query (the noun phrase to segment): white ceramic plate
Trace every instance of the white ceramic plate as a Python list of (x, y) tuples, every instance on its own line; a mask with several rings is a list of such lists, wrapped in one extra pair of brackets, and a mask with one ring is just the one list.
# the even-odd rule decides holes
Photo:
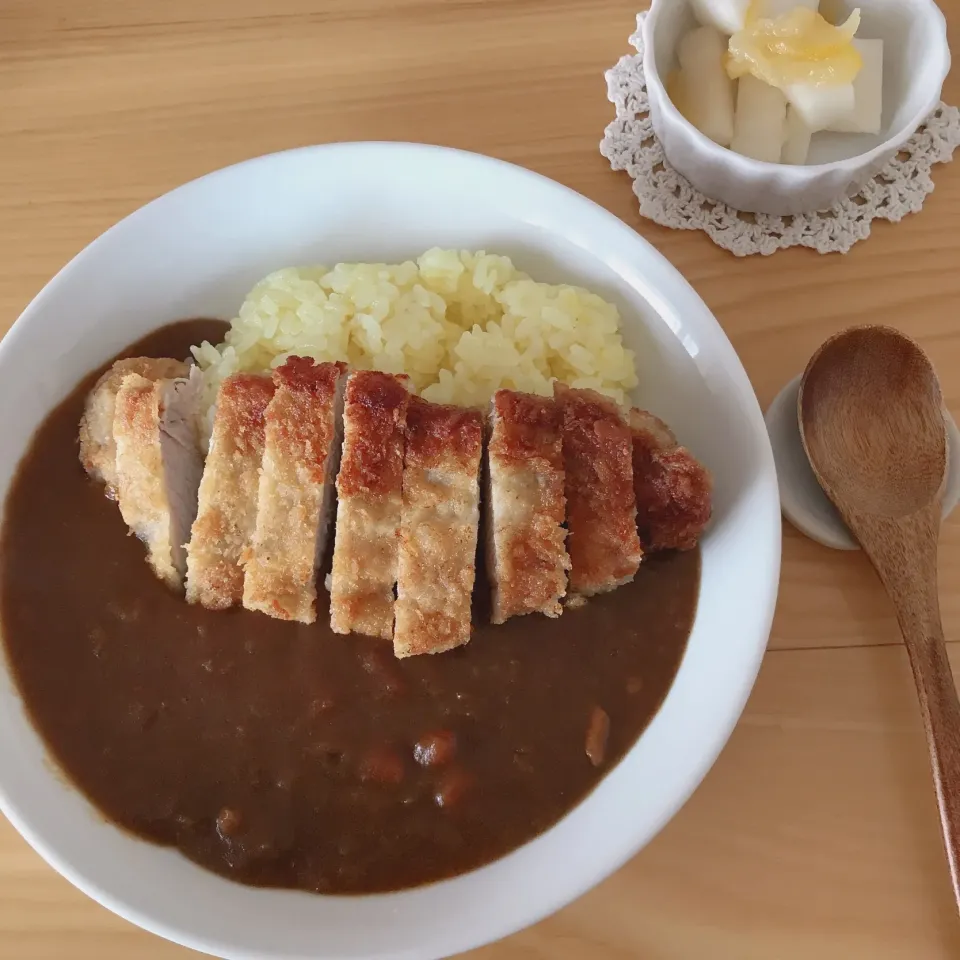
[(446, 956), (500, 938), (553, 912), (613, 872), (656, 834), (694, 791), (730, 735), (754, 681), (771, 625), (779, 573), (781, 527), (775, 470), (761, 411), (735, 352), (706, 306), (667, 261), (622, 222), (576, 193), (523, 169), (475, 155), (421, 145), (365, 143), (306, 148), (250, 161), (189, 183), (136, 212), (95, 241), (56, 276), (24, 312), (0, 347), (0, 498), (37, 426), (82, 376), (138, 337), (169, 321), (193, 316), (232, 316), (254, 281), (281, 265), (349, 260), (398, 260), (438, 245), (502, 252), (539, 280), (580, 282), (619, 304), (626, 341), (638, 352), (641, 386), (634, 399), (665, 418), (716, 474), (715, 520), (703, 546), (702, 590), (695, 625), (676, 681), (650, 728), (592, 795), (546, 834), (486, 868), (450, 881), (393, 895), (342, 898), (246, 888), (204, 871), (175, 852), (136, 840), (100, 819), (91, 806), (54, 771), (6, 670), (0, 671), (0, 807), (26, 839), (59, 872), (106, 907), (148, 930), (196, 949), (229, 958), (385, 958), (409, 960)]

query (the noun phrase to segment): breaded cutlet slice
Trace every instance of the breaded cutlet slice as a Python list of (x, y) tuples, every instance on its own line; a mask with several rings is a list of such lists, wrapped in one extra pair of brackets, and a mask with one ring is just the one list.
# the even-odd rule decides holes
[(340, 452), (344, 363), (315, 363), (311, 358), (291, 357), (273, 373), (275, 392), (265, 411), (265, 440), (258, 491), (256, 524), (252, 542), (245, 554), (242, 606), (280, 619), (312, 624), (316, 618), (316, 572), (323, 558), (333, 505), (334, 483)]
[(210, 445), (199, 489), (198, 511), (187, 549), (186, 600), (211, 609), (225, 609), (242, 601), (244, 576), (241, 558), (251, 542), (256, 523), (260, 470), (264, 447), (265, 412), (276, 388), (269, 377), (239, 372), (224, 379), (218, 391)]
[(479, 512), (478, 474), (483, 443), (483, 416), (479, 411), (430, 403), (412, 396), (407, 407), (403, 495), (394, 636), (394, 653), (398, 657), (442, 652), (469, 642), (471, 631), (471, 604), (474, 581)]
[(343, 416), (344, 432), (343, 449), (337, 481), (338, 500), (334, 552), (329, 582), (332, 631), (342, 634), (357, 633), (385, 639), (393, 638), (394, 598), (398, 563), (404, 453), (404, 433), (409, 395), (408, 377), (370, 371), (359, 371), (349, 374), (346, 385)]
[(125, 376), (116, 395), (113, 433), (116, 445), (116, 493), (121, 515), (130, 528), (147, 546), (148, 562), (158, 577), (171, 588), (181, 587), (186, 567), (185, 545), (197, 510), (197, 493), (204, 465), (195, 424), (199, 393), (197, 377), (151, 380), (133, 372)]
[(560, 616), (570, 561), (566, 548), (564, 476), (560, 406), (552, 399), (503, 389), (496, 392), (491, 404), (490, 437), (487, 448), (486, 561), (492, 592), (492, 623), (502, 623), (514, 616), (537, 612), (553, 617)]
[(631, 434), (616, 405), (609, 399), (591, 390), (574, 389), (556, 382), (555, 397), (561, 405), (563, 417), (563, 444), (568, 535), (567, 546), (572, 564), (568, 589), (571, 594), (587, 596), (612, 590), (632, 580), (643, 556), (636, 525), (636, 502), (633, 488), (632, 445)]
[(184, 362), (168, 358), (137, 357), (118, 360), (100, 377), (88, 395), (79, 428), (79, 458), (90, 477), (105, 482), (107, 496), (116, 497), (116, 445), (114, 437), (114, 421), (116, 397), (125, 376), (135, 373), (151, 381), (186, 377), (189, 368)]
[(686, 550), (695, 547), (712, 514), (712, 478), (708, 470), (684, 447), (679, 445), (669, 426), (652, 414), (635, 408), (630, 413), (629, 419), (632, 436), (634, 489), (637, 502), (637, 522), (640, 539), (644, 549), (651, 552), (669, 549)]

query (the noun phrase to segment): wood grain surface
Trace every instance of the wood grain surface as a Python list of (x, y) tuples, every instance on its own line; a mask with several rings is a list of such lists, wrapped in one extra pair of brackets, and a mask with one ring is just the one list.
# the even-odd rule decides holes
[[(920, 341), (939, 369), (947, 405), (960, 418), (960, 166), (935, 169), (936, 190), (921, 213), (897, 225), (881, 224), (845, 258), (795, 250), (764, 258), (734, 259), (697, 234), (671, 232), (640, 220), (627, 176), (612, 173), (596, 147), (611, 114), (602, 72), (628, 50), (637, 0), (0, 0), (0, 331), (5, 329), (58, 268), (117, 219), (185, 180), (254, 155), (324, 140), (413, 139), (476, 150), (530, 167), (591, 197), (635, 227), (679, 267), (711, 307), (738, 350), (764, 407), (828, 335), (855, 322), (894, 324)], [(700, 790), (654, 842), (621, 872), (549, 921), (472, 955), (475, 960), (620, 960), (629, 956), (653, 960), (927, 960), (960, 956), (960, 933), (943, 858), (922, 730), (908, 663), (890, 606), (864, 557), (827, 551), (786, 527), (782, 587), (769, 653), (741, 724)], [(74, 891), (5, 824), (0, 827), (0, 960), (184, 958), (197, 955), (139, 931)], [(944, 629), (948, 643), (960, 640), (960, 518), (942, 530), (940, 576)], [(960, 0), (941, 0), (954, 39), (960, 38)], [(946, 84), (945, 100), (960, 101), (957, 71)]]

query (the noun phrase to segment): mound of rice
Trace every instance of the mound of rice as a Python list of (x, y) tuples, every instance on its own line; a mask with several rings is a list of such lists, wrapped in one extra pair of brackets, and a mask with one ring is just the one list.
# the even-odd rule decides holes
[(516, 269), (509, 258), (480, 252), (431, 249), (416, 260), (397, 264), (339, 264), (333, 267), (286, 268), (270, 274), (252, 289), (219, 347), (206, 342), (191, 349), (203, 375), (204, 422), (209, 431), (215, 398), (222, 378), (238, 371), (267, 372), (293, 354), (322, 360), (345, 360), (354, 367), (408, 374), (424, 399), (468, 406), (484, 405), (497, 389), (504, 387), (549, 396), (554, 380), (599, 391), (621, 403), (637, 381), (632, 352), (622, 346), (617, 308), (587, 290), (573, 286), (538, 283)]

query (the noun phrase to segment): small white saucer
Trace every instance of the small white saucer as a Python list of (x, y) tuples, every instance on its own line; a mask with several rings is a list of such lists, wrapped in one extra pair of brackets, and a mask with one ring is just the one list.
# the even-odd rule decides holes
[[(764, 416), (776, 464), (782, 512), (789, 521), (808, 537), (828, 547), (844, 550), (859, 549), (840, 516), (819, 485), (807, 458), (800, 436), (797, 407), (801, 376), (797, 376), (784, 387), (771, 404)], [(960, 432), (950, 413), (945, 411), (948, 445), (948, 476), (943, 498), (943, 519), (952, 512), (960, 499)]]

